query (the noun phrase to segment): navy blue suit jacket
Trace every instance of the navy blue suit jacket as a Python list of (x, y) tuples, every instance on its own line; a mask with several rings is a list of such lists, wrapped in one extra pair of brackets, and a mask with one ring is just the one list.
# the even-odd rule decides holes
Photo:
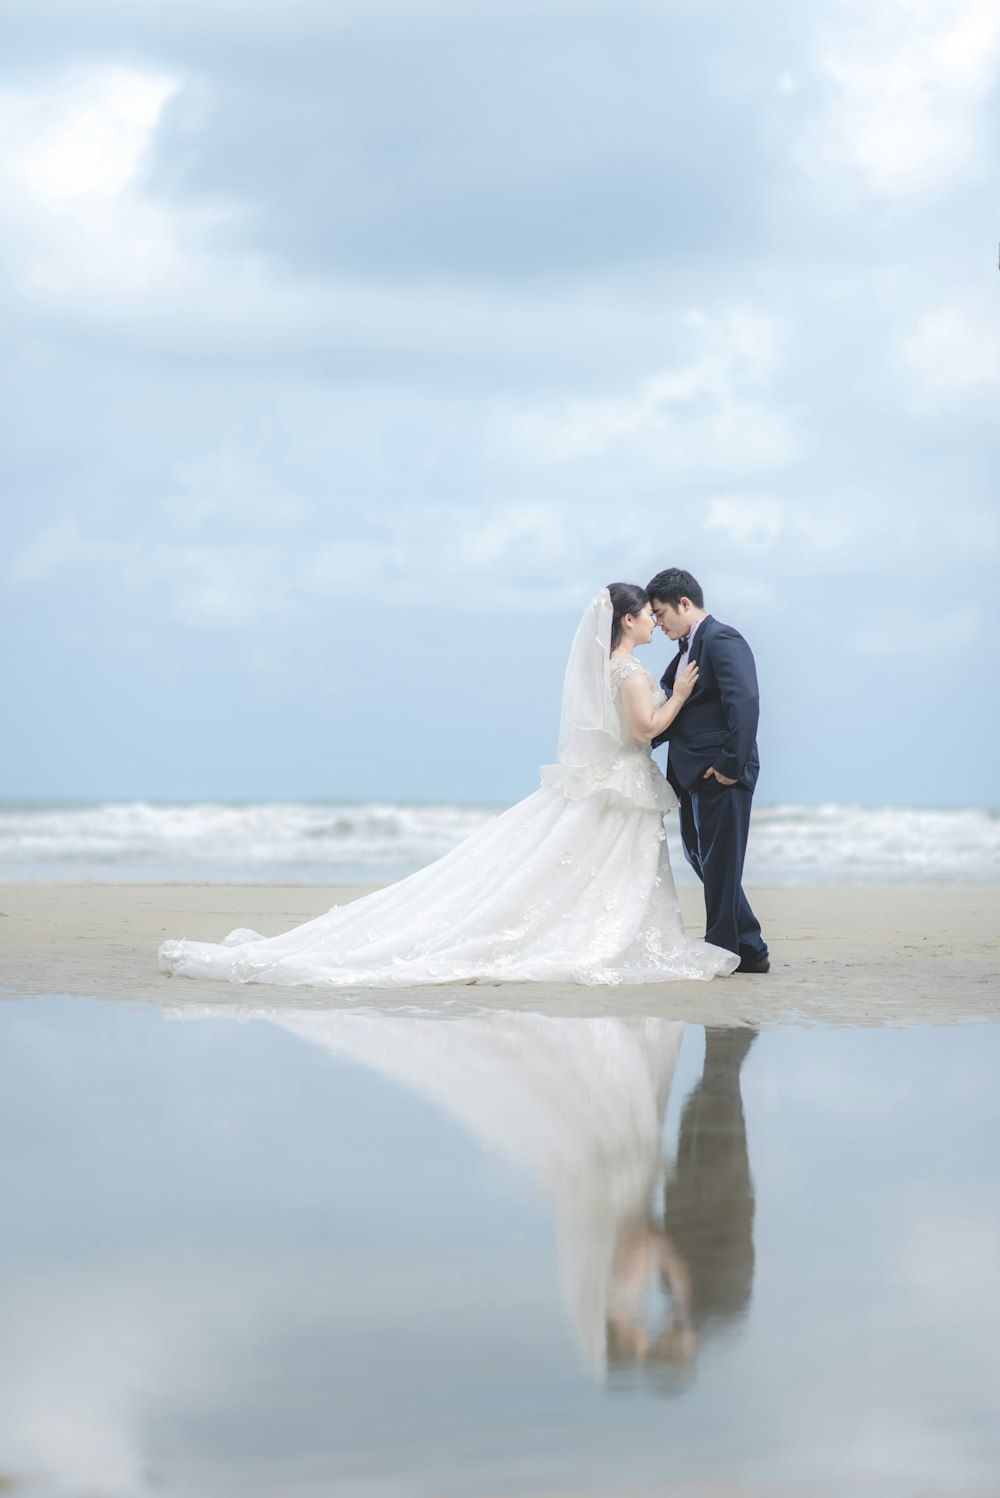
[[(667, 777), (677, 792), (698, 789), (709, 766), (753, 791), (760, 770), (756, 739), (759, 712), (758, 686), (754, 658), (747, 643), (737, 630), (707, 615), (698, 626), (690, 656), (700, 668), (696, 688), (670, 727), (653, 741), (654, 747), (669, 742)], [(660, 682), (665, 692), (671, 692), (681, 659), (680, 653), (669, 664)]]

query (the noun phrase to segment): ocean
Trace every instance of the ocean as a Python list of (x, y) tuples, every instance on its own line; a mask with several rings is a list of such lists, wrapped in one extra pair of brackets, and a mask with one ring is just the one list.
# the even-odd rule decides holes
[[(442, 855), (502, 807), (478, 806), (309, 802), (197, 803), (128, 801), (94, 803), (0, 803), (0, 881), (371, 884), (397, 879)], [(782, 805), (755, 807), (746, 872), (746, 883), (854, 885), (959, 883), (1000, 884), (1000, 809)], [(666, 821), (677, 883), (694, 882), (679, 845), (676, 815)]]

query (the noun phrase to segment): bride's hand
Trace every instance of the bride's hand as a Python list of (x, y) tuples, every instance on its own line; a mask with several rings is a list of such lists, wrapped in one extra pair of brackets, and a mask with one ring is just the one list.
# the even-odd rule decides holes
[(691, 662), (676, 677), (673, 688), (672, 695), (684, 702), (689, 698), (697, 682), (698, 676), (698, 667), (695, 662)]

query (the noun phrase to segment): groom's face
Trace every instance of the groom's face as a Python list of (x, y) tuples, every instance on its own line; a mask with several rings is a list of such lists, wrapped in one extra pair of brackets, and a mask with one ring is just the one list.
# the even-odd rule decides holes
[(690, 631), (692, 620), (689, 613), (684, 610), (686, 601), (682, 600), (679, 606), (663, 603), (655, 597), (652, 601), (653, 612), (657, 625), (669, 639), (676, 641), (686, 636)]

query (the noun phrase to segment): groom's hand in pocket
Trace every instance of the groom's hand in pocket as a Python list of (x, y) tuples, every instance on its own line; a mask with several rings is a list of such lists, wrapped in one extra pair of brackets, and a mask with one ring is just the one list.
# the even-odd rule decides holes
[(709, 767), (704, 773), (703, 779), (707, 779), (713, 777), (720, 783), (725, 786), (731, 786), (737, 783), (735, 778), (732, 779), (724, 776), (713, 767)]

